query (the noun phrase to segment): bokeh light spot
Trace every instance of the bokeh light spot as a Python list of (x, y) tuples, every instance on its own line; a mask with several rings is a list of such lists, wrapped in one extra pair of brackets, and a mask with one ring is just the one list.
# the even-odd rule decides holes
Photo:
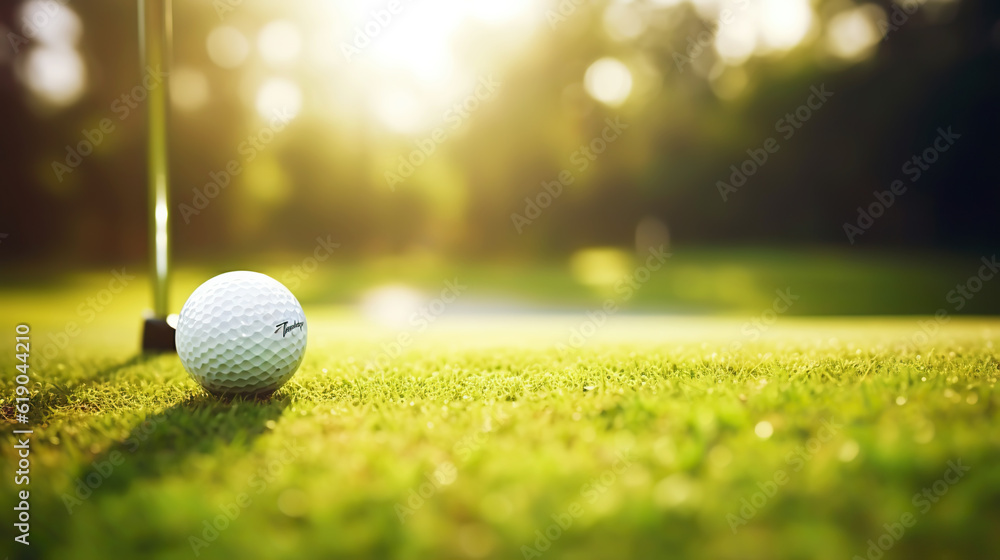
[(276, 113), (293, 117), (301, 111), (302, 105), (302, 91), (296, 83), (282, 78), (274, 78), (265, 82), (258, 90), (256, 98), (256, 109), (261, 116), (267, 118), (274, 117)]
[(597, 247), (580, 250), (573, 254), (570, 261), (570, 267), (572, 275), (577, 282), (590, 286), (611, 286), (627, 275), (632, 264), (631, 257), (625, 252), (617, 248), (603, 247)]
[(762, 421), (755, 425), (754, 431), (757, 436), (762, 439), (766, 439), (770, 438), (773, 434), (773, 427), (771, 423), (767, 421)]
[(308, 504), (308, 494), (297, 488), (290, 488), (285, 490), (278, 496), (277, 503), (278, 509), (285, 515), (291, 517), (301, 517), (306, 513)]
[(728, 24), (721, 26), (715, 40), (715, 48), (720, 58), (729, 65), (740, 65), (753, 54), (758, 45), (757, 40), (757, 30), (753, 21), (748, 18), (738, 18)]
[(196, 69), (188, 67), (181, 67), (173, 71), (170, 77), (170, 87), (171, 101), (174, 107), (184, 111), (193, 111), (202, 107), (207, 101), (209, 97), (209, 85), (204, 73)]
[(264, 61), (276, 65), (281, 65), (294, 61), (298, 56), (302, 47), (302, 39), (298, 29), (295, 25), (287, 21), (280, 20), (271, 22), (260, 31), (257, 41), (258, 49)]
[(611, 38), (617, 41), (624, 41), (636, 38), (645, 31), (646, 26), (644, 21), (632, 4), (620, 4), (616, 3), (609, 6), (604, 13), (603, 20), (603, 24), (606, 31)]
[(761, 0), (760, 8), (762, 21), (761, 30), (763, 41), (767, 46), (777, 50), (787, 50), (797, 45), (805, 38), (811, 27), (813, 20), (813, 12), (808, 0)]
[(843, 443), (838, 453), (838, 459), (843, 462), (849, 462), (854, 460), (858, 456), (860, 449), (859, 444), (853, 440), (848, 440)]
[(689, 477), (682, 473), (676, 473), (661, 480), (653, 489), (653, 499), (656, 504), (663, 508), (671, 508), (679, 506), (690, 499), (696, 492), (696, 485)]
[(598, 60), (591, 65), (585, 73), (584, 84), (586, 90), (591, 97), (610, 106), (617, 106), (623, 103), (631, 93), (633, 82), (631, 72), (623, 63), (614, 58), (607, 57)]
[(81, 96), (86, 86), (86, 70), (82, 59), (75, 49), (67, 47), (52, 47), (44, 46), (30, 50), (27, 56), (24, 72), (24, 79), (29, 89), (41, 100), (55, 106), (68, 106)]
[(52, 0), (30, 0), (22, 6), (20, 13), (20, 20), (23, 24), (23, 31), (26, 36), (48, 46), (71, 46), (76, 45), (82, 33), (82, 24), (80, 19), (74, 11), (63, 3)]
[(840, 58), (847, 60), (855, 60), (863, 58), (868, 55), (879, 40), (880, 36), (876, 21), (886, 18), (884, 12), (876, 6), (864, 6), (836, 14), (830, 21), (827, 28), (827, 45), (830, 52)]
[(219, 67), (230, 69), (235, 68), (242, 64), (248, 56), (250, 49), (249, 43), (243, 33), (231, 26), (222, 26), (214, 29), (210, 32), (206, 40), (206, 46), (209, 57)]

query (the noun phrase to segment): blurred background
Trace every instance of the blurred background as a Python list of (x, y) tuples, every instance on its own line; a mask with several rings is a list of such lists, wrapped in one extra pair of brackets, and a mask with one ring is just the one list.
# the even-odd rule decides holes
[[(684, 312), (758, 310), (786, 286), (803, 296), (792, 313), (854, 314), (867, 313), (1000, 313), (1000, 298), (985, 291), (957, 310), (945, 301), (950, 289), (969, 278), (1000, 243), (998, 147), (1000, 83), (1000, 5), (984, 0), (864, 1), (838, 0), (461, 0), (335, 1), (175, 0), (169, 123), (173, 262), (193, 286), (215, 273), (234, 268), (286, 271), (315, 253), (319, 238), (338, 244), (331, 260), (320, 262), (295, 291), (304, 302), (362, 302), (375, 286), (435, 290), (454, 275), (469, 280), (472, 299), (504, 307), (589, 305), (611, 293), (617, 280), (643, 263), (649, 248), (666, 245), (674, 256), (628, 304), (636, 308)], [(0, 5), (0, 176), (0, 282), (10, 288), (63, 282), (77, 272), (146, 267), (145, 102), (149, 88), (167, 87), (161, 77), (140, 66), (136, 2), (29, 0)], [(907, 188), (886, 207), (874, 194), (899, 180)], [(778, 147), (762, 165), (758, 161), (768, 138)], [(960, 136), (925, 153), (948, 129)]]

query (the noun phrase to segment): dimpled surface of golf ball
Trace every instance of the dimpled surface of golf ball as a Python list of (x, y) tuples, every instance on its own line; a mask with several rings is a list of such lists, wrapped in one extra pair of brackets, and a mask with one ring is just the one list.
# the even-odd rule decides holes
[(243, 271), (225, 273), (208, 280), (194, 291), (182, 308), (176, 330), (177, 352), (187, 372), (208, 391), (217, 395), (259, 395), (271, 393), (281, 387), (298, 369), (305, 353), (307, 338), (306, 320), (301, 306), (292, 293), (279, 282), (263, 274)]

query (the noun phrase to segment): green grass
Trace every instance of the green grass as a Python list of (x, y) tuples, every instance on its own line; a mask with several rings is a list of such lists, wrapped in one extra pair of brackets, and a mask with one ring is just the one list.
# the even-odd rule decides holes
[[(10, 545), (17, 558), (195, 558), (190, 541), (227, 508), (239, 514), (198, 553), (199, 558), (520, 558), (557, 519), (573, 521), (540, 555), (546, 558), (759, 558), (846, 559), (861, 554), (907, 511), (916, 519), (883, 558), (985, 558), (998, 556), (1000, 453), (997, 392), (999, 320), (952, 319), (925, 340), (918, 319), (780, 319), (756, 341), (740, 338), (742, 320), (615, 316), (582, 348), (568, 343), (580, 317), (519, 317), (486, 322), (441, 318), (382, 373), (364, 367), (393, 332), (379, 331), (337, 309), (310, 307), (310, 348), (299, 374), (270, 401), (222, 403), (202, 393), (174, 356), (135, 357), (137, 319), (127, 294), (115, 302), (34, 377), (30, 549)], [(0, 506), (13, 507), (12, 373), (0, 382), (5, 421)], [(925, 511), (912, 498), (944, 477), (951, 460), (971, 468)], [(31, 336), (41, 345), (74, 314), (40, 314)], [(449, 480), (417, 501), (412, 496), (435, 475)], [(761, 506), (732, 531), (745, 499)], [(88, 498), (76, 494), (77, 481), (89, 477), (96, 487)], [(5, 372), (13, 372), (13, 341), (0, 359)], [(6, 521), (0, 534), (10, 544), (14, 528)]]

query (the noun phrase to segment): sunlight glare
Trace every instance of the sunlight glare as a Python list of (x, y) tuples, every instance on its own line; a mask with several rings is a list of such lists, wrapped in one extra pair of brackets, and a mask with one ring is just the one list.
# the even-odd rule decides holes
[(503, 1), (491, 0), (467, 0), (466, 4), (472, 17), (485, 23), (496, 25), (509, 23), (521, 18), (530, 13), (532, 6), (532, 0), (507, 0)]
[(813, 12), (808, 0), (761, 0), (760, 8), (761, 24), (761, 33), (764, 45), (775, 50), (787, 50), (797, 46), (805, 37), (813, 24)]
[(371, 47), (371, 58), (373, 62), (384, 67), (409, 73), (421, 81), (431, 83), (448, 78), (453, 69), (452, 40), (461, 23), (462, 15), (451, 0), (431, 0), (417, 4), (410, 4), (392, 21), (387, 24), (388, 28), (376, 39)]
[[(369, 115), (385, 125), (387, 130), (404, 135), (418, 134), (442, 123), (447, 110), (476, 87), (477, 82), (488, 74), (499, 73), (504, 61), (531, 36), (533, 28), (541, 19), (538, 0), (513, 0), (505, 2), (490, 0), (430, 0), (387, 2), (383, 0), (363, 0), (326, 11), (326, 29), (337, 29), (336, 46), (337, 57), (326, 65), (338, 75), (335, 84), (339, 99), (359, 99)], [(315, 46), (310, 44), (309, 60), (316, 59)], [(328, 108), (331, 113), (338, 109)]]
[(407, 327), (409, 321), (414, 314), (418, 312), (426, 300), (426, 296), (415, 288), (401, 284), (389, 284), (375, 287), (363, 294), (360, 303), (361, 313), (367, 319), (385, 327), (398, 329)]

